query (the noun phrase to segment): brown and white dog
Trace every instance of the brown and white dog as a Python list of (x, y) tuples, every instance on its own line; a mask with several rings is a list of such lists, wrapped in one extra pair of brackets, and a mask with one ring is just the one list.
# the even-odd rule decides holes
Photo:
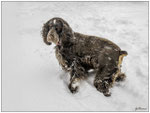
[(94, 85), (98, 91), (102, 92), (105, 96), (110, 96), (109, 88), (111, 88), (115, 81), (122, 81), (126, 77), (124, 73), (121, 73), (121, 65), (123, 58), (123, 57), (127, 55), (127, 51), (122, 51), (117, 45), (110, 41), (106, 39), (94, 36), (90, 36), (81, 34), (73, 31), (67, 22), (61, 18), (52, 18), (43, 25), (42, 32), (43, 39), (46, 44), (50, 45), (52, 41), (55, 45), (56, 44), (55, 48), (56, 58), (58, 59), (59, 63), (65, 71), (69, 72), (71, 77), (70, 80), (69, 88), (72, 93), (76, 92), (78, 88), (78, 84), (80, 80), (88, 76), (88, 71), (93, 68), (96, 72), (95, 80), (94, 81)]

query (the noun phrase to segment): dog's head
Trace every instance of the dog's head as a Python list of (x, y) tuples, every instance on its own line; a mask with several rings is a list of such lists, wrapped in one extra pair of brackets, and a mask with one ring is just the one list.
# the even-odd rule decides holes
[(67, 22), (60, 18), (53, 18), (51, 19), (44, 24), (42, 30), (42, 35), (44, 42), (48, 45), (50, 45), (52, 42), (57, 45), (61, 45), (62, 43), (67, 41), (72, 35), (72, 30), (68, 24)]

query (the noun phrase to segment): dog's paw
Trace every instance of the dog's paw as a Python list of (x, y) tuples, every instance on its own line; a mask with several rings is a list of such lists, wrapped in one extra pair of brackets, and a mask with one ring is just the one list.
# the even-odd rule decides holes
[(123, 73), (120, 73), (116, 79), (115, 81), (117, 82), (124, 81), (126, 77), (127, 76)]
[(69, 86), (68, 87), (71, 93), (76, 93), (78, 90), (78, 86), (76, 86), (73, 84), (69, 84)]
[(111, 96), (111, 92), (107, 91), (109, 92), (103, 92), (104, 96), (109, 97)]
[(107, 81), (97, 80), (94, 82), (94, 85), (98, 91), (104, 94), (104, 96), (108, 97), (112, 95), (111, 94), (109, 91), (109, 83)]

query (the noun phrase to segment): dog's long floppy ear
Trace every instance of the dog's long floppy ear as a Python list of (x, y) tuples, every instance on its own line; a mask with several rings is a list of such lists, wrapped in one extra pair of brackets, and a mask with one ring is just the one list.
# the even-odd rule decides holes
[(43, 40), (47, 45), (51, 45), (51, 42), (48, 42), (47, 39), (47, 35), (49, 31), (49, 24), (48, 26), (49, 22), (49, 21), (45, 23), (42, 28), (42, 33), (41, 31)]

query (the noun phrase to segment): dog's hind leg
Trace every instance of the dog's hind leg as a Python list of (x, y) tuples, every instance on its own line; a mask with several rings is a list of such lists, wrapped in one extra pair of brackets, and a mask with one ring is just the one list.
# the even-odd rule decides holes
[(70, 81), (69, 86), (68, 86), (70, 91), (73, 93), (74, 93), (78, 90), (80, 82), (83, 78), (85, 78), (86, 75), (87, 77), (87, 73), (83, 66), (77, 61), (74, 61), (72, 67), (71, 66), (70, 77)]
[(117, 65), (116, 65), (106, 57), (106, 54), (100, 54), (98, 58), (98, 63), (96, 71), (97, 69), (97, 71), (94, 82), (94, 85), (98, 91), (102, 92), (105, 96), (111, 96), (111, 92), (110, 94), (109, 89), (111, 87), (113, 83), (112, 76), (115, 72), (116, 74), (117, 68), (116, 69)]
[(95, 80), (94, 81), (94, 85), (98, 91), (102, 92), (105, 96), (111, 96), (111, 92), (110, 94), (109, 89), (111, 87), (112, 83), (112, 79), (107, 67), (102, 67), (104, 68), (99, 69), (96, 74)]
[(123, 57), (127, 55), (127, 52), (121, 51), (121, 53), (118, 60), (118, 64), (112, 63), (114, 62), (108, 62), (110, 61), (106, 60), (107, 56), (106, 58), (103, 54), (99, 57), (100, 59), (101, 65), (103, 64), (107, 64), (106, 65), (100, 66), (102, 68), (98, 68), (98, 70), (94, 81), (94, 85), (97, 89), (98, 91), (102, 92), (105, 96), (109, 96), (111, 95), (109, 91), (109, 88), (112, 87), (115, 82), (116, 81), (120, 81), (124, 80), (126, 76), (125, 75), (124, 73), (121, 73), (121, 65), (123, 58)]

